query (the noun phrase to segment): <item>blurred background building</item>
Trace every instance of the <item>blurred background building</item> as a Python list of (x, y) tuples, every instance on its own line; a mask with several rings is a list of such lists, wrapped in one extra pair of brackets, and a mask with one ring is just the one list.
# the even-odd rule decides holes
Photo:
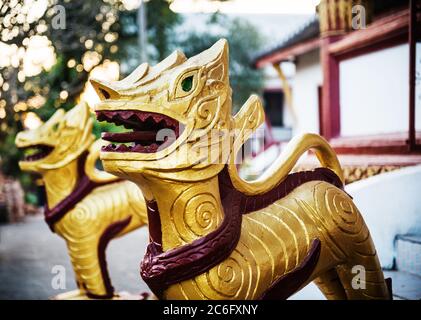
[[(307, 132), (318, 133), (326, 137), (341, 156), (349, 182), (404, 166), (419, 164), (421, 147), (421, 106), (419, 76), (421, 46), (416, 35), (419, 28), (418, 23), (411, 24), (411, 14), (408, 1), (321, 1), (317, 8), (318, 13), (311, 17), (284, 40), (257, 55), (254, 61), (255, 68), (264, 69), (274, 69), (284, 79), (282, 89), (274, 87), (271, 81), (266, 81), (263, 93), (272, 127), (292, 127), (292, 134)], [(283, 105), (283, 116), (272, 115), (273, 105)], [(286, 137), (273, 130), (275, 138), (282, 141)], [(284, 99), (286, 91), (290, 99)]]

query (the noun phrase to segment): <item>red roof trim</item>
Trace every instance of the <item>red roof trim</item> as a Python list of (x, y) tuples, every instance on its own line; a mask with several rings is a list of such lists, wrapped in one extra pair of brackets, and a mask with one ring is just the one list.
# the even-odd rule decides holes
[(319, 37), (317, 37), (292, 46), (273, 53), (269, 55), (257, 60), (255, 63), (256, 68), (262, 68), (269, 64), (273, 64), (294, 59), (295, 57), (316, 49), (320, 47), (320, 41), (321, 41)]
[(329, 53), (341, 59), (358, 55), (359, 53), (363, 54), (372, 51), (383, 48), (382, 44), (389, 43), (394, 44), (398, 40), (403, 40), (400, 42), (405, 42), (408, 40), (404, 36), (408, 34), (409, 14), (408, 8), (386, 16), (375, 21), (365, 29), (354, 31), (346, 36), (341, 40), (334, 43), (329, 46)]
[[(405, 42), (405, 36), (408, 32), (409, 16), (409, 9), (404, 9), (385, 16), (376, 20), (365, 29), (354, 31), (344, 36), (343, 39), (334, 43), (329, 46), (329, 53), (340, 58), (345, 58), (355, 56), (359, 54), (367, 53), (370, 49), (383, 48), (378, 45), (390, 41), (390, 46)], [(284, 61), (292, 60), (296, 57), (320, 47), (321, 38), (317, 37), (274, 52), (271, 54), (256, 60), (254, 64), (256, 68), (262, 68), (269, 64), (278, 63)]]

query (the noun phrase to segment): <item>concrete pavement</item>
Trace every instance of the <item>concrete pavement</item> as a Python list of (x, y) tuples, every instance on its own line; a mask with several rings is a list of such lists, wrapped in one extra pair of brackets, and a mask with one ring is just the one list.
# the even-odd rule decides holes
[[(73, 272), (67, 252), (64, 240), (51, 232), (41, 216), (26, 218), (25, 222), (0, 226), (0, 299), (46, 299), (57, 294), (76, 289)], [(148, 237), (146, 227), (141, 230), (137, 230), (121, 238), (111, 241), (107, 249), (107, 259), (112, 282), (117, 291), (127, 291), (134, 293), (149, 291), (146, 285), (141, 279), (139, 273), (139, 264), (143, 256)], [(52, 272), (55, 265), (60, 265), (64, 267), (66, 272), (66, 290), (54, 289), (52, 285), (52, 279), (56, 274)]]
[[(24, 222), (14, 224), (0, 225), (0, 299), (45, 299), (64, 292), (76, 289), (73, 271), (71, 267), (64, 240), (52, 233), (41, 216), (26, 218)], [(150, 291), (139, 275), (139, 264), (143, 257), (148, 239), (147, 228), (142, 228), (124, 236), (111, 241), (107, 249), (107, 260), (112, 281), (116, 291), (127, 291), (134, 294)], [(385, 272), (386, 276), (392, 277), (395, 297), (402, 299), (421, 299), (421, 278), (415, 277), (409, 278), (398, 272)], [(325, 299), (316, 286), (312, 283), (305, 288), (291, 297), (292, 300), (314, 300)], [(53, 266), (64, 266), (66, 277), (66, 290), (53, 289), (52, 281), (54, 276)]]

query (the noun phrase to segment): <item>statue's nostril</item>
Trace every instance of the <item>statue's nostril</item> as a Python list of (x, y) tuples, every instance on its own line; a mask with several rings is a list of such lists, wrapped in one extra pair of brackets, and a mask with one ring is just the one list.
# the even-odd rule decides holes
[(100, 90), (102, 95), (103, 95), (104, 99), (109, 99), (110, 97), (110, 96), (109, 92), (101, 88)]

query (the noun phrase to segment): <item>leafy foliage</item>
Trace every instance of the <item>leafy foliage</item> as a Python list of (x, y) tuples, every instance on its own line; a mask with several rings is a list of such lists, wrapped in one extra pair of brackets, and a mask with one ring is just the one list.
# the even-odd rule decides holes
[[(58, 108), (69, 109), (75, 105), (81, 94), (88, 79), (90, 71), (107, 60), (120, 62), (123, 75), (129, 73), (141, 62), (138, 38), (137, 10), (127, 10), (123, 0), (48, 0), (44, 10), (36, 13), (31, 6), (35, 3), (22, 0), (0, 0), (0, 51), (12, 48), (16, 52), (8, 56), (8, 62), (3, 56), (0, 60), (0, 161), (1, 171), (7, 175), (19, 177), (30, 198), (36, 194), (31, 177), (18, 169), (18, 162), (21, 157), (20, 151), (16, 149), (14, 142), (16, 134), (23, 129), (23, 120), (29, 111), (34, 112), (43, 120), (47, 120)], [(252, 69), (250, 65), (252, 54), (261, 48), (262, 40), (260, 35), (252, 25), (237, 19), (230, 19), (220, 14), (212, 15), (207, 22), (209, 26), (209, 32), (192, 31), (180, 34), (176, 28), (182, 21), (182, 17), (169, 9), (170, 0), (149, 0), (146, 6), (149, 63), (153, 64), (163, 59), (174, 49), (180, 48), (190, 57), (209, 47), (221, 37), (228, 38), (230, 45), (230, 75), (235, 108), (241, 106), (252, 92), (258, 92), (262, 84), (262, 76), (260, 72)], [(38, 63), (43, 66), (36, 72), (27, 74), (25, 56), (31, 49), (31, 40), (35, 38), (46, 42), (50, 48)], [(95, 122), (94, 133), (98, 136), (104, 129), (119, 130), (109, 125)], [(57, 18), (61, 7), (65, 11), (65, 29), (57, 28)], [(54, 55), (54, 65), (47, 65), (47, 53)]]
[(217, 13), (209, 17), (207, 24), (208, 28), (208, 32), (202, 32), (192, 31), (183, 39), (177, 44), (184, 52), (188, 56), (192, 56), (208, 48), (222, 37), (224, 37), (228, 40), (230, 49), (230, 81), (233, 92), (233, 99), (234, 111), (238, 110), (245, 101), (247, 100), (251, 93), (255, 93), (259, 94), (263, 84), (263, 76), (261, 70), (256, 70), (251, 67), (252, 55), (261, 49), (263, 40), (256, 28), (246, 21), (239, 19), (232, 19), (219, 13)]
[[(122, 0), (49, 0), (44, 12), (33, 20), (29, 12), (34, 8), (26, 6), (26, 1), (0, 0), (0, 45), (4, 44), (25, 52), (29, 50), (29, 39), (36, 37), (45, 37), (53, 49), (55, 57), (54, 65), (33, 76), (22, 76), (25, 66), (24, 55), (20, 55), (19, 60), (3, 65), (0, 61), (0, 90), (0, 127), (0, 163), (2, 172), (8, 175), (23, 177), (17, 165), (21, 155), (14, 145), (14, 136), (23, 129), (23, 118), (28, 111), (34, 111), (44, 122), (59, 108), (69, 109), (74, 106), (83, 90), (91, 70), (106, 60), (125, 61), (128, 47), (132, 48), (136, 55), (133, 67), (139, 63), (139, 49), (137, 38), (136, 10), (126, 11)], [(168, 1), (162, 0), (153, 0), (148, 3), (148, 32), (150, 36), (150, 44), (158, 58), (167, 55), (172, 29), (180, 20), (176, 14), (169, 10)], [(30, 102), (32, 97), (42, 97), (42, 102), (33, 107)], [(60, 7), (64, 9), (64, 21), (59, 21)], [(95, 133), (105, 125), (95, 123)], [(65, 22), (64, 29), (57, 27), (57, 22)], [(20, 110), (15, 110), (18, 103), (24, 107)]]

